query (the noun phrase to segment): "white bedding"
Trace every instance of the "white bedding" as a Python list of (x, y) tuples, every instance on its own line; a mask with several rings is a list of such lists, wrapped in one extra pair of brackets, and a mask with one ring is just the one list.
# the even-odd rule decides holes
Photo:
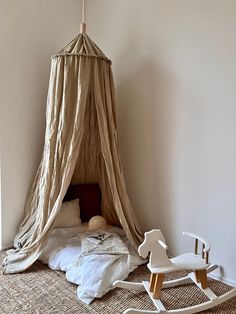
[[(123, 247), (120, 247), (120, 255), (119, 250), (114, 254), (108, 254), (104, 251), (100, 250), (99, 254), (90, 253), (85, 255), (82, 255), (81, 238), (88, 230), (86, 225), (79, 226), (81, 227), (61, 229), (54, 229), (42, 254), (39, 259), (41, 261), (48, 264), (51, 269), (56, 270), (60, 270), (66, 272), (66, 277), (68, 281), (78, 285), (77, 294), (79, 299), (89, 305), (95, 298), (99, 298), (113, 288), (112, 285), (115, 280), (124, 280), (136, 267), (144, 262), (130, 245), (122, 229), (115, 227), (111, 227), (108, 231), (120, 237), (123, 241)], [(127, 251), (127, 255), (123, 253)]]

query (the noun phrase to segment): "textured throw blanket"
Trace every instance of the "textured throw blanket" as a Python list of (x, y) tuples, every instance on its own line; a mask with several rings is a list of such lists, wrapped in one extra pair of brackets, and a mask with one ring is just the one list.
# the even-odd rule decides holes
[(108, 233), (109, 236), (98, 244), (94, 242), (91, 242), (90, 237), (91, 239), (95, 238), (96, 241), (96, 237), (93, 237), (94, 235), (99, 234), (105, 234), (104, 230), (99, 230), (95, 232), (86, 232), (81, 235), (81, 239), (82, 253), (83, 256), (93, 254), (120, 254), (120, 255), (124, 254), (129, 255), (129, 251), (127, 246), (125, 243), (117, 233)]

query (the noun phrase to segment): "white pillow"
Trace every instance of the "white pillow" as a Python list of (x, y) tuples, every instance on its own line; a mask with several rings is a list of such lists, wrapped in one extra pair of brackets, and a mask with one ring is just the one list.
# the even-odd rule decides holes
[(59, 213), (58, 214), (54, 222), (54, 228), (67, 228), (76, 227), (81, 225), (79, 199), (76, 199), (71, 201), (65, 202), (63, 202)]

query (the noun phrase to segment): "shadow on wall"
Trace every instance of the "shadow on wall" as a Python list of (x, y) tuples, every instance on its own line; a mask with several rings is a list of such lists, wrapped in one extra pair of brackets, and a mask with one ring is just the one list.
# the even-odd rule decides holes
[[(175, 108), (173, 108), (173, 102), (175, 83), (170, 73), (147, 58), (143, 59), (129, 68), (124, 77), (119, 78), (116, 88), (118, 108), (118, 116), (121, 154), (127, 186), (131, 201), (136, 212), (143, 231), (153, 228), (161, 228), (166, 236), (167, 240), (173, 235), (165, 234), (165, 230), (172, 230), (174, 235), (175, 223), (172, 219), (172, 208), (173, 210), (171, 187), (172, 173), (174, 152), (173, 151), (175, 136), (175, 125), (174, 121), (175, 115)], [(129, 65), (123, 64), (123, 67), (127, 69)]]

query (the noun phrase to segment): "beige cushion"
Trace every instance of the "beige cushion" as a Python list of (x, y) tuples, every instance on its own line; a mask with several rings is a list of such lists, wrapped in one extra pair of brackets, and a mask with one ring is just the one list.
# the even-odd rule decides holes
[(81, 225), (79, 199), (75, 199), (77, 200), (67, 201), (69, 202), (63, 202), (59, 213), (56, 218), (54, 224), (54, 228), (65, 228), (76, 227)]

